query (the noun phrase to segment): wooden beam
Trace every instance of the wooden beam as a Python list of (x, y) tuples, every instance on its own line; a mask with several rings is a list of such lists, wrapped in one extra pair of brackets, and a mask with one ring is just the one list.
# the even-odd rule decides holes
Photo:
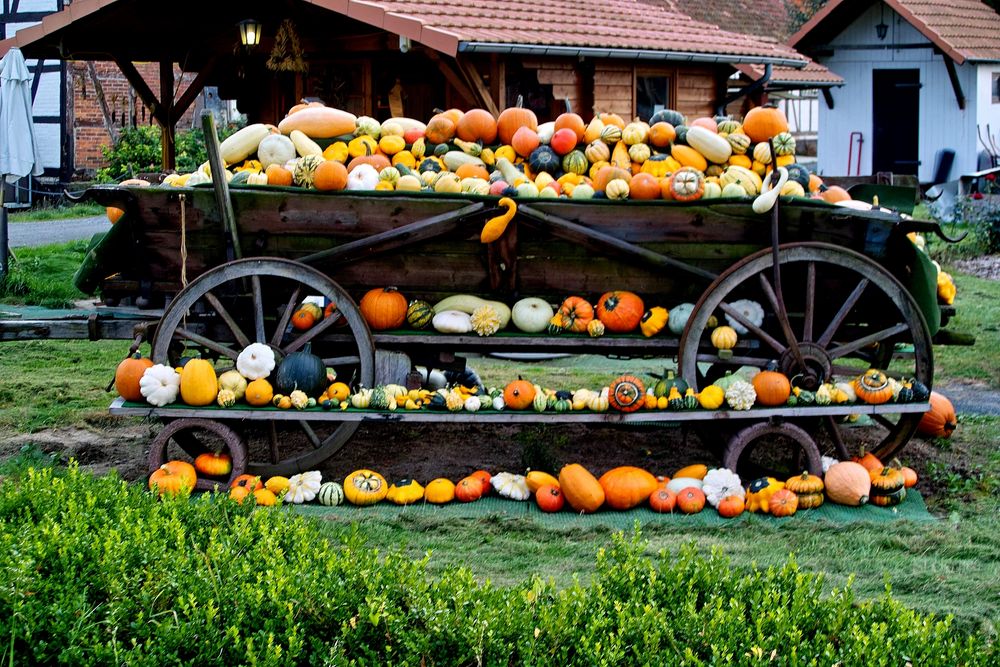
[(505, 61), (496, 54), (491, 54), (491, 74), (490, 79), (491, 95), (496, 102), (500, 112), (506, 108), (506, 82)]
[(173, 61), (161, 61), (159, 65), (160, 83), (160, 97), (163, 119), (161, 123), (161, 163), (163, 171), (173, 170), (176, 160), (175, 128), (176, 116), (173, 105), (174, 84)]
[(113, 54), (113, 58), (121, 71), (143, 102), (150, 110), (154, 118), (163, 126), (166, 122), (160, 102), (131, 61), (118, 54)]
[(830, 88), (823, 88), (821, 90), (826, 104), (829, 110), (834, 110), (834, 99)]
[(432, 49), (426, 49), (425, 52), (428, 57), (437, 64), (442, 73), (446, 79), (457, 91), (461, 95), (471, 102), (477, 101), (477, 95), (470, 88), (464, 79), (448, 61), (442, 59), (438, 53)]
[(175, 119), (179, 119), (187, 110), (196, 98), (203, 90), (208, 79), (214, 72), (218, 63), (218, 57), (213, 55), (205, 63), (194, 79), (188, 86), (178, 99), (174, 102), (173, 109)]
[(480, 105), (495, 116), (499, 116), (499, 109), (490, 91), (487, 87), (475, 65), (469, 61), (465, 59), (460, 60), (456, 59), (457, 64), (472, 88), (473, 92), (477, 95), (477, 99)]
[(942, 54), (943, 60), (948, 73), (949, 78), (958, 106), (959, 110), (965, 110), (966, 106), (966, 100), (957, 71), (954, 61), (946, 54)]

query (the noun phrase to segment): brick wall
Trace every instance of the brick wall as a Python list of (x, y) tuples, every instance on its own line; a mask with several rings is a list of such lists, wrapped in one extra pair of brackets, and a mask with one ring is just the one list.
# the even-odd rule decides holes
[[(106, 165), (102, 155), (101, 146), (111, 146), (112, 138), (107, 128), (93, 82), (85, 62), (70, 62), (69, 73), (73, 91), (73, 112), (71, 118), (74, 150), (73, 169), (91, 172)], [(151, 115), (114, 62), (95, 62), (95, 69), (103, 91), (113, 125), (117, 130), (134, 125), (154, 125)], [(159, 94), (159, 63), (137, 63), (136, 67), (154, 94)], [(196, 74), (190, 73), (182, 75), (176, 65), (174, 71), (176, 96), (183, 92)], [(176, 126), (178, 130), (190, 128), (201, 101), (197, 99), (187, 111)]]

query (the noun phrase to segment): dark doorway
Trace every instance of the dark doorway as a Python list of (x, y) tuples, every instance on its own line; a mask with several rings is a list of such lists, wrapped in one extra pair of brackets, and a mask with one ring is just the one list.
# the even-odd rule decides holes
[(920, 82), (918, 69), (893, 70), (873, 70), (873, 128), (874, 132), (872, 161), (873, 173), (884, 172), (914, 175), (918, 173), (919, 122)]

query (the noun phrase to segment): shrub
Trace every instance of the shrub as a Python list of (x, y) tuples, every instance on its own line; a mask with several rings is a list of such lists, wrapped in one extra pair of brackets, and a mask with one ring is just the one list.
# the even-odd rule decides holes
[[(97, 181), (102, 182), (110, 182), (132, 177), (141, 172), (160, 172), (162, 163), (161, 136), (159, 125), (125, 128), (121, 131), (118, 143), (111, 147), (102, 147), (102, 154), (108, 166), (97, 170)], [(190, 130), (175, 132), (176, 156), (176, 168), (179, 173), (187, 173), (192, 172), (208, 159), (204, 141), (204, 132), (199, 126)], [(240, 124), (227, 124), (219, 129), (220, 141), (239, 129)]]
[(332, 542), (311, 519), (280, 510), (259, 510), (207, 495), (194, 499), (157, 501), (145, 489), (111, 477), (91, 478), (74, 467), (35, 469), (0, 484), (0, 550), (7, 556), (0, 565), (0, 632), (2, 661), (32, 664), (410, 664), (746, 664), (995, 665), (996, 650), (977, 636), (959, 636), (948, 621), (919, 615), (885, 595), (874, 601), (856, 601), (848, 588), (823, 596), (821, 579), (800, 571), (792, 560), (780, 569), (735, 571), (719, 553), (704, 559), (691, 547), (647, 558), (639, 534), (614, 537), (611, 547), (600, 552), (592, 582), (561, 589), (537, 578), (509, 588), (478, 582), (467, 569), (454, 569), (432, 578), (425, 569), (427, 561), (366, 549), (359, 527), (342, 528)]

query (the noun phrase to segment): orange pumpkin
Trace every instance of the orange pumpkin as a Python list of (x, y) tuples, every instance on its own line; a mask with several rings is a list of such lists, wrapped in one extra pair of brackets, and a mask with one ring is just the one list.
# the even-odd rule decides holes
[(821, 198), (829, 203), (836, 203), (842, 201), (850, 200), (852, 198), (845, 189), (839, 186), (831, 186), (821, 191)]
[(516, 131), (522, 127), (527, 127), (533, 131), (537, 131), (538, 125), (537, 117), (532, 110), (519, 107), (511, 107), (502, 111), (497, 119), (498, 133), (499, 139), (501, 144), (510, 144)]
[(196, 471), (204, 475), (215, 476), (221, 476), (228, 475), (232, 470), (232, 461), (231, 457), (228, 453), (222, 452), (217, 453), (211, 452), (205, 452), (197, 456), (194, 461), (194, 466)]
[(851, 506), (858, 506), (867, 503), (871, 488), (870, 472), (859, 464), (851, 461), (846, 461), (832, 464), (825, 474), (824, 481), (828, 498), (835, 503)]
[(695, 487), (686, 487), (677, 494), (677, 506), (684, 514), (691, 514), (701, 512), (705, 506), (706, 498), (702, 490)]
[(643, 172), (634, 174), (629, 182), (630, 190), (629, 195), (631, 199), (638, 200), (652, 200), (661, 198), (661, 188), (659, 180), (651, 174)]
[(536, 130), (528, 127), (521, 127), (515, 132), (510, 144), (518, 155), (527, 158), (540, 144), (540, 140)]
[(285, 186), (291, 186), (293, 182), (293, 175), (291, 171), (278, 164), (271, 164), (266, 168), (265, 173), (268, 185)]
[(515, 410), (523, 410), (528, 409), (531, 405), (536, 393), (533, 384), (520, 378), (507, 384), (504, 390), (504, 403), (507, 408)]
[(464, 114), (457, 124), (456, 135), (464, 141), (480, 142), (485, 145), (494, 143), (497, 136), (497, 121), (491, 113), (483, 109), (471, 109)]
[(462, 164), (456, 169), (455, 174), (459, 179), (472, 178), (479, 178), (485, 180), (489, 180), (489, 175), (485, 168), (478, 164), (469, 162), (471, 163)]
[(231, 488), (229, 493), (229, 497), (235, 501), (240, 504), (251, 494), (247, 487), (241, 487), (235, 487)]
[(315, 324), (316, 318), (314, 312), (308, 309), (301, 309), (292, 314), (291, 323), (296, 330), (303, 331), (307, 330)]
[(493, 486), (491, 484), (492, 476), (487, 470), (477, 470), (469, 476), (479, 479), (483, 486), (483, 491), (482, 495), (488, 495)]
[(769, 511), (772, 516), (779, 517), (784, 517), (794, 515), (798, 506), (798, 498), (795, 493), (787, 489), (780, 489), (772, 494), (769, 500), (768, 505)]
[(629, 183), (632, 177), (631, 172), (622, 168), (608, 165), (600, 168), (595, 175), (593, 182), (593, 186), (595, 190), (602, 191), (606, 190), (608, 183), (615, 179), (621, 179)]
[(391, 165), (391, 161), (387, 156), (380, 152), (363, 155), (354, 158), (347, 164), (347, 171), (351, 172), (358, 166), (362, 164), (368, 164), (376, 169), (376, 171), (380, 171), (385, 168)]
[(726, 497), (718, 503), (717, 510), (720, 516), (724, 518), (735, 518), (744, 512), (745, 508), (745, 503), (744, 498), (736, 495), (731, 495)]
[(613, 125), (623, 130), (625, 126), (625, 121), (620, 115), (612, 113), (600, 113), (598, 116), (601, 121), (606, 125)]
[(120, 362), (115, 372), (115, 388), (117, 393), (127, 401), (140, 402), (144, 400), (140, 390), (139, 383), (146, 369), (154, 365), (151, 359), (141, 358), (138, 354)]
[(549, 146), (560, 156), (565, 155), (577, 147), (578, 141), (576, 134), (571, 128), (563, 128), (554, 132), (549, 142)]
[(870, 472), (879, 472), (883, 469), (884, 465), (880, 460), (871, 453), (866, 451), (862, 448), (859, 455), (860, 456), (852, 457), (851, 461), (858, 463)]
[(557, 512), (563, 509), (565, 499), (559, 487), (550, 484), (546, 484), (537, 489), (535, 496), (536, 501), (540, 509), (544, 512)]
[(570, 129), (575, 133), (577, 138), (576, 143), (583, 142), (585, 135), (586, 125), (583, 120), (578, 114), (571, 112), (566, 112), (557, 117), (554, 123), (554, 130), (558, 131), (562, 129)]
[(918, 432), (926, 436), (935, 437), (950, 438), (957, 425), (957, 417), (953, 406), (949, 399), (940, 393), (932, 391), (929, 399), (931, 408), (923, 416), (917, 427)]
[(701, 117), (691, 121), (690, 126), (699, 126), (709, 130), (714, 133), (718, 133), (718, 125), (714, 119), (707, 117)]
[(359, 304), (359, 308), (365, 320), (373, 330), (382, 330), (399, 328), (405, 320), (408, 303), (407, 299), (394, 287), (376, 288), (366, 293)]
[(457, 129), (456, 124), (450, 117), (443, 114), (437, 114), (431, 118), (426, 127), (425, 135), (428, 142), (435, 144), (440, 144), (449, 142), (454, 138)]
[(253, 494), (257, 506), (275, 506), (277, 502), (277, 496), (269, 490), (265, 488), (261, 488), (254, 491)]
[(904, 484), (905, 488), (911, 488), (917, 485), (918, 478), (917, 473), (911, 468), (903, 465), (900, 470), (904, 478)]
[(746, 115), (743, 122), (743, 132), (754, 142), (764, 142), (778, 134), (788, 131), (788, 122), (783, 111), (774, 106), (767, 105), (753, 108)]
[(623, 375), (612, 382), (609, 388), (608, 400), (611, 408), (624, 412), (633, 412), (638, 410), (644, 405), (646, 396), (645, 387), (640, 379), (631, 375)]
[(197, 479), (195, 468), (190, 463), (175, 460), (166, 462), (151, 474), (149, 478), (149, 489), (156, 491), (160, 496), (188, 495), (195, 486)]
[(603, 488), (596, 478), (580, 464), (569, 464), (561, 469), (559, 475), (560, 490), (566, 500), (575, 511), (582, 513), (592, 513), (601, 507), (605, 500), (605, 493)]
[(112, 207), (108, 206), (110, 207), (106, 207), (106, 215), (109, 221), (113, 224), (117, 223), (124, 215), (125, 211), (123, 209), (116, 207)]
[(477, 477), (469, 476), (459, 481), (455, 488), (455, 499), (461, 502), (472, 502), (481, 498), (483, 494), (483, 485), (482, 480)]
[(673, 142), (676, 137), (676, 131), (673, 125), (662, 121), (654, 124), (650, 127), (648, 139), (651, 145), (658, 148), (666, 148)]
[(603, 474), (598, 480), (605, 494), (605, 502), (609, 507), (619, 510), (628, 510), (645, 502), (656, 489), (658, 485), (656, 478), (649, 472), (640, 468), (631, 466), (622, 466), (610, 470)]
[(348, 170), (342, 163), (332, 160), (323, 160), (316, 168), (314, 172), (314, 186), (317, 190), (326, 191), (337, 191), (345, 189), (348, 181)]
[(238, 476), (231, 482), (230, 487), (232, 489), (239, 487), (244, 487), (250, 492), (256, 491), (257, 489), (266, 488), (260, 477), (248, 474), (243, 474)]
[(605, 326), (606, 330), (613, 333), (627, 333), (634, 330), (639, 324), (645, 311), (644, 303), (638, 295), (627, 291), (612, 291), (604, 294), (598, 299), (596, 310), (598, 318)]
[(561, 317), (565, 329), (577, 333), (585, 333), (589, 324), (594, 318), (594, 308), (590, 303), (581, 297), (571, 296), (564, 300), (557, 312)]
[(649, 498), (650, 508), (654, 511), (660, 513), (672, 513), (676, 505), (676, 496), (672, 491), (668, 489), (664, 483), (656, 488)]
[(777, 364), (772, 362), (766, 370), (760, 372), (752, 378), (752, 383), (757, 395), (757, 402), (762, 405), (771, 407), (785, 404), (791, 392), (791, 386), (787, 377), (776, 370)]

